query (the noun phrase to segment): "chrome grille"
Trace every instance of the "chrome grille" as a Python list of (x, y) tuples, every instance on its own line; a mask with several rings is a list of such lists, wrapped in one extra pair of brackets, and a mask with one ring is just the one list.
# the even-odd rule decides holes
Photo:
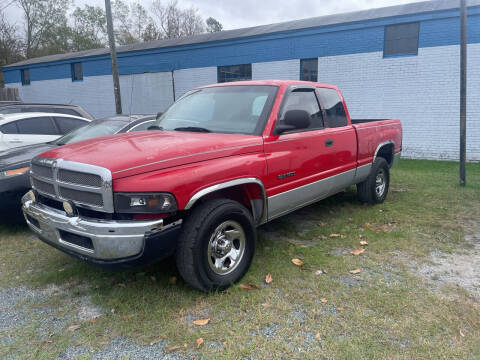
[(112, 183), (110, 171), (104, 168), (92, 165), (67, 161), (60, 159), (36, 158), (32, 160), (31, 173), (31, 183), (33, 188), (43, 195), (59, 201), (69, 200), (81, 207), (106, 212), (113, 213), (113, 196), (111, 183)]
[(63, 182), (66, 182), (76, 184), (80, 184), (88, 186), (97, 187), (101, 187), (102, 183), (102, 179), (99, 175), (83, 173), (81, 172), (67, 170), (63, 169), (59, 169), (58, 175), (58, 179)]
[(46, 182), (33, 178), (32, 180), (34, 188), (39, 191), (52, 196), (55, 196), (55, 192), (54, 185), (50, 183)]
[(59, 193), (62, 198), (71, 200), (75, 202), (85, 203), (100, 207), (103, 206), (103, 198), (101, 194), (82, 191), (61, 187), (59, 187)]
[(32, 163), (32, 167), (31, 168), (34, 173), (39, 176), (51, 179), (53, 179), (53, 169), (50, 167)]

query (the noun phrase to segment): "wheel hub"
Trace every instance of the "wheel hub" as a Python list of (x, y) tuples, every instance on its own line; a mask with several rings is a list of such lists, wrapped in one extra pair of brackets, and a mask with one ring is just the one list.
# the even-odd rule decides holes
[(225, 275), (233, 271), (241, 262), (245, 251), (246, 241), (246, 235), (241, 225), (237, 222), (232, 220), (228, 220), (217, 226), (209, 240), (208, 253), (208, 263), (211, 270), (218, 275)]

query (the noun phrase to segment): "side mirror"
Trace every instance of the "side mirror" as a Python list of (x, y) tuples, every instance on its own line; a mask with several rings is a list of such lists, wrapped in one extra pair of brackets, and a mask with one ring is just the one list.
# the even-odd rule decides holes
[(282, 121), (276, 125), (275, 130), (275, 134), (280, 134), (288, 131), (308, 128), (310, 125), (310, 116), (308, 112), (304, 110), (290, 110), (285, 113)]
[(152, 125), (148, 127), (147, 130), (163, 130), (158, 126), (156, 125)]
[(156, 116), (156, 119), (160, 118), (163, 114), (163, 112), (158, 112)]

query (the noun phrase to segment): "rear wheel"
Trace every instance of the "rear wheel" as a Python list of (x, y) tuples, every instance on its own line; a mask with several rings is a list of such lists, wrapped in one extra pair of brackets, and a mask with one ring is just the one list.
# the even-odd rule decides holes
[(176, 260), (179, 271), (185, 281), (194, 287), (203, 291), (223, 290), (241, 279), (250, 266), (254, 253), (256, 241), (256, 231), (252, 216), (244, 206), (235, 201), (224, 199), (214, 199), (201, 204), (194, 209), (184, 223), (177, 250)]
[(383, 203), (388, 193), (389, 187), (389, 180), (390, 178), (388, 162), (383, 157), (377, 157), (373, 163), (370, 173), (366, 180), (361, 183), (357, 184), (357, 195), (360, 201), (364, 203), (374, 204), (377, 203)]

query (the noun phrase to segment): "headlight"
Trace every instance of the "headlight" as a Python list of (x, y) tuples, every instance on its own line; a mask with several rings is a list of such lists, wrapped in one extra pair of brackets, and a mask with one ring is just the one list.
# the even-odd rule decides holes
[(177, 205), (174, 195), (167, 193), (117, 193), (114, 195), (115, 211), (119, 213), (160, 213), (173, 212), (177, 210)]
[(22, 167), (24, 168), (20, 168), (8, 170), (0, 172), (0, 178), (7, 178), (16, 176), (21, 175), (25, 173), (29, 170), (29, 167)]

